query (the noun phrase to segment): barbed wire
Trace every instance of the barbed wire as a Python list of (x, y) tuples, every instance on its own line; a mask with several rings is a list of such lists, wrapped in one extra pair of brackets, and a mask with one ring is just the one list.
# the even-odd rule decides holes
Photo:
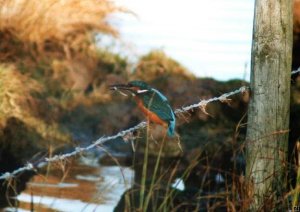
[(297, 70), (293, 70), (291, 73), (291, 75), (293, 75), (300, 72), (300, 66)]
[[(123, 137), (138, 130), (146, 127), (148, 122), (144, 121), (135, 126), (125, 130), (121, 131), (114, 135), (101, 137), (97, 140), (95, 141), (91, 144), (85, 147), (76, 147), (75, 150), (69, 153), (64, 154), (60, 155), (56, 155), (52, 157), (47, 157), (42, 161), (38, 164), (43, 163), (47, 163), (61, 161), (71, 157), (95, 148), (97, 146), (102, 145), (108, 141), (116, 139), (120, 137)], [(222, 102), (228, 98), (229, 97), (235, 95), (239, 93), (243, 93), (249, 88), (245, 86), (244, 86), (234, 91), (233, 91), (223, 94), (218, 97), (210, 98), (212, 99), (203, 100), (195, 104), (194, 104), (184, 107), (175, 110), (174, 113), (177, 114), (186, 112), (196, 108), (202, 107), (207, 105), (208, 103), (216, 101), (222, 101)], [(1, 175), (0, 176), (0, 180), (3, 179), (8, 179), (12, 177), (14, 177), (18, 174), (24, 171), (34, 170), (40, 165), (32, 165), (34, 164), (28, 162), (24, 167), (19, 168), (12, 172), (7, 172)]]
[[(114, 135), (110, 136), (105, 136), (101, 137), (95, 141), (91, 144), (85, 147), (76, 147), (75, 150), (69, 153), (58, 155), (51, 157), (47, 157), (36, 165), (32, 164), (34, 163), (27, 162), (25, 166), (19, 168), (11, 172), (6, 172), (0, 175), (0, 180), (7, 180), (11, 178), (15, 177), (19, 174), (25, 171), (33, 171), (42, 164), (47, 163), (45, 164), (61, 161), (92, 149), (107, 142), (108, 141), (116, 139), (120, 137), (123, 137), (147, 126), (147, 122), (143, 121), (133, 127), (121, 131)], [(243, 86), (238, 89), (223, 94), (217, 97), (214, 97), (206, 100), (202, 100), (195, 104), (176, 109), (174, 112), (176, 114), (184, 113), (194, 109), (199, 108), (205, 111), (206, 105), (212, 102), (220, 101), (221, 102), (225, 102), (229, 100), (228, 97), (230, 97), (240, 93), (243, 94), (250, 88), (246, 86)], [(298, 69), (291, 72), (291, 75), (293, 75), (300, 72), (300, 66)]]

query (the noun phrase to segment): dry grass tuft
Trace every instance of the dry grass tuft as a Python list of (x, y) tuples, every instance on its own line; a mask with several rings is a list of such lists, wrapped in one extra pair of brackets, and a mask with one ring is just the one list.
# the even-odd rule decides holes
[(38, 93), (43, 90), (43, 87), (36, 81), (27, 77), (26, 75), (23, 75), (11, 65), (12, 66), (8, 66), (0, 65), (0, 128), (2, 128), (6, 125), (6, 121), (10, 118), (13, 117), (17, 118), (21, 120), (29, 126), (33, 128), (44, 138), (68, 142), (70, 139), (69, 135), (61, 133), (57, 125), (55, 124), (47, 123), (36, 115), (39, 105), (37, 99), (33, 95), (34, 92)]
[(37, 82), (23, 75), (17, 70), (12, 66), (5, 66), (1, 65), (0, 68), (0, 121), (4, 121), (6, 117), (12, 116), (19, 117), (29, 113), (31, 109), (35, 104), (34, 98), (32, 97), (31, 93), (35, 91), (36, 92), (40, 91), (43, 88)]
[[(69, 141), (70, 137), (60, 132), (57, 117), (64, 102), (73, 101), (74, 99), (85, 100), (86, 93), (93, 95), (92, 91), (97, 91), (104, 88), (101, 83), (95, 84), (96, 79), (101, 78), (103, 73), (98, 71), (106, 68), (106, 63), (98, 65), (102, 58), (98, 57), (93, 33), (103, 33), (118, 37), (118, 32), (108, 21), (109, 15), (115, 12), (127, 12), (127, 10), (117, 6), (109, 0), (45, 0), (41, 1), (31, 0), (0, 0), (0, 118), (0, 130), (6, 125), (6, 121), (11, 117), (19, 119), (27, 125), (33, 128), (47, 140)], [(104, 95), (96, 98), (108, 99)], [(93, 89), (88, 90), (91, 86)]]
[(68, 46), (72, 48), (81, 48), (84, 43), (89, 43), (90, 33), (96, 31), (116, 36), (118, 35), (117, 30), (110, 25), (107, 20), (107, 16), (114, 12), (120, 12), (125, 10), (114, 5), (111, 1), (105, 0), (46, 0), (42, 1), (30, 0), (2, 0), (0, 3), (0, 32), (5, 32), (15, 37), (19, 40), (25, 43), (32, 43), (37, 45), (38, 49), (43, 50), (48, 46), (49, 42), (62, 45), (63, 47)]
[[(0, 0), (0, 62), (9, 63), (13, 63), (21, 73), (26, 74), (29, 78), (33, 78), (43, 85), (50, 95), (70, 97), (73, 94), (80, 97), (91, 87), (96, 91), (102, 84), (97, 82), (104, 77), (101, 76), (111, 73), (105, 69), (116, 69), (115, 65), (102, 56), (98, 54), (94, 37), (94, 33), (102, 33), (117, 36), (118, 32), (108, 21), (109, 16), (113, 13), (118, 12), (127, 12), (129, 11), (117, 6), (112, 2), (108, 0), (46, 0), (42, 1), (30, 0)], [(106, 98), (99, 97), (106, 100)]]
[(176, 61), (169, 57), (162, 51), (158, 50), (154, 50), (149, 53), (141, 58), (135, 70), (134, 74), (137, 79), (141, 79), (147, 81), (151, 81), (157, 78), (164, 76), (168, 77), (169, 76), (179, 75), (184, 78), (189, 79), (187, 80), (195, 79), (195, 76), (184, 67), (181, 65)]

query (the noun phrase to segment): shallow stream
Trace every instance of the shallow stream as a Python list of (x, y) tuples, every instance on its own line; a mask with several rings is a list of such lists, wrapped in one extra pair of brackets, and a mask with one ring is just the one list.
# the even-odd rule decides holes
[(36, 211), (66, 211), (79, 212), (83, 211), (108, 212), (113, 211), (124, 191), (131, 187), (134, 177), (134, 172), (131, 168), (115, 166), (91, 166), (79, 163), (80, 162), (73, 162), (71, 166), (62, 166), (58, 165), (52, 168), (48, 173), (41, 175), (36, 175), (27, 185), (27, 189), (18, 196), (19, 204), (18, 208), (6, 208), (6, 211), (31, 211), (32, 207)]

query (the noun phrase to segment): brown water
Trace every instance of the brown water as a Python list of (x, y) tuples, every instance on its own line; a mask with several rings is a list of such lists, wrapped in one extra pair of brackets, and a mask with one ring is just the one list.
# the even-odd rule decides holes
[[(130, 188), (134, 177), (134, 172), (130, 168), (115, 166), (90, 166), (82, 164), (78, 162), (73, 162), (68, 164), (56, 164), (49, 167), (45, 173), (35, 176), (27, 185), (27, 189), (17, 197), (20, 203), (17, 211), (30, 211), (32, 201), (34, 202), (33, 206), (35, 211), (70, 211), (74, 212), (79, 211), (102, 211), (100, 212), (112, 211), (115, 206), (126, 189)], [(13, 208), (8, 208), (6, 211), (13, 210)]]

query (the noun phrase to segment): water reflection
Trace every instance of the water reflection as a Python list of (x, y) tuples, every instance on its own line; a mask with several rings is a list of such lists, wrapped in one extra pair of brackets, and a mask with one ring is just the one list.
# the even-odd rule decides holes
[(133, 170), (127, 167), (111, 166), (98, 166), (98, 167), (79, 164), (78, 162), (73, 162), (70, 167), (66, 167), (65, 174), (57, 168), (52, 168), (48, 175), (36, 175), (27, 186), (27, 189), (21, 194), (17, 198), (20, 204), (18, 210), (26, 210), (30, 211), (31, 207), (31, 202), (33, 201), (33, 206), (35, 211), (70, 211), (74, 212), (79, 211), (93, 211), (106, 212), (113, 211), (121, 196), (132, 185), (132, 181), (134, 178), (134, 174)]

